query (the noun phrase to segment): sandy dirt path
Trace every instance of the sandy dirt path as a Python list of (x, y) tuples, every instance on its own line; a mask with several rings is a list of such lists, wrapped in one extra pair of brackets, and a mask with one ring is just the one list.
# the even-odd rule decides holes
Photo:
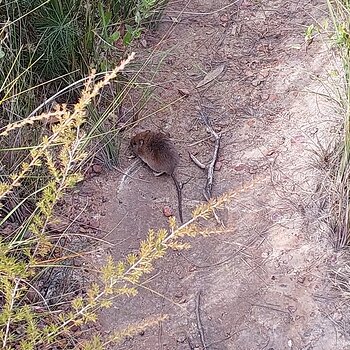
[[(201, 349), (202, 345), (197, 328), (196, 311), (196, 298), (201, 291), (200, 313), (207, 349), (213, 350), (350, 349), (350, 345), (339, 326), (345, 317), (338, 308), (338, 302), (330, 297), (330, 287), (325, 279), (327, 268), (338, 259), (318, 218), (320, 214), (315, 198), (316, 187), (322, 175), (314, 151), (332, 139), (339, 123), (329, 103), (316, 93), (324, 92), (331, 71), (337, 69), (331, 52), (317, 36), (310, 45), (306, 45), (304, 35), (307, 25), (326, 18), (327, 12), (321, 1), (270, 1), (259, 3), (248, 0), (234, 4), (222, 0), (184, 1), (170, 1), (158, 32), (147, 36), (140, 58), (146, 57), (156, 48), (152, 66), (156, 71), (154, 98), (148, 109), (152, 112), (179, 97), (179, 89), (186, 89), (190, 96), (141, 123), (139, 128), (150, 128), (170, 132), (182, 156), (178, 176), (184, 183), (184, 217), (188, 219), (190, 211), (203, 200), (202, 192), (206, 179), (205, 173), (189, 161), (188, 152), (195, 154), (204, 163), (209, 162), (214, 146), (201, 121), (201, 115), (208, 117), (216, 131), (222, 133), (222, 141), (215, 173), (214, 196), (230, 190), (238, 190), (254, 181), (254, 185), (235, 199), (221, 215), (228, 233), (193, 240), (191, 251), (170, 252), (157, 266), (152, 278), (144, 284), (135, 298), (124, 299), (102, 314), (101, 331), (109, 334), (112, 330), (156, 314), (168, 314), (169, 320), (111, 349)], [(166, 220), (161, 211), (168, 204), (176, 213), (176, 193), (171, 179), (167, 177), (155, 178), (149, 169), (141, 165), (134, 170), (132, 178), (123, 178), (119, 171), (107, 172), (84, 183), (81, 194), (94, 203), (92, 214), (104, 231), (112, 231), (108, 239), (116, 245), (105, 250), (118, 260), (127, 253), (135, 250), (150, 228), (166, 227)], [(223, 69), (219, 76), (202, 87), (196, 87), (208, 73), (216, 69)], [(122, 157), (119, 169), (125, 172), (136, 162)], [(103, 262), (104, 253), (96, 258)]]

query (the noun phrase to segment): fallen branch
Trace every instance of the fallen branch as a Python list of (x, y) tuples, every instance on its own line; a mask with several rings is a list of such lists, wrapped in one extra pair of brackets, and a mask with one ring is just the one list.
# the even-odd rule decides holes
[[(212, 194), (214, 174), (214, 169), (218, 158), (218, 154), (220, 146), (221, 136), (220, 134), (216, 133), (212, 127), (208, 118), (204, 113), (201, 113), (201, 118), (206, 127), (207, 132), (209, 132), (215, 139), (215, 144), (214, 149), (213, 156), (209, 164), (205, 165), (198, 160), (195, 156), (189, 153), (191, 159), (197, 166), (203, 170), (207, 169), (207, 179), (205, 187), (203, 191), (203, 195), (208, 202), (212, 198)], [(217, 222), (221, 224), (221, 221), (214, 210), (213, 213)]]
[(206, 127), (207, 131), (215, 138), (215, 145), (212, 159), (208, 165), (205, 165), (198, 160), (195, 156), (189, 153), (191, 159), (199, 168), (203, 169), (207, 169), (207, 180), (204, 191), (204, 197), (208, 202), (212, 197), (212, 191), (213, 185), (214, 171), (215, 165), (218, 158), (218, 154), (220, 146), (221, 135), (215, 132), (210, 123), (207, 116), (201, 113), (201, 118)]
[(215, 145), (212, 159), (208, 166), (207, 175), (207, 180), (204, 192), (207, 201), (208, 200), (212, 197), (212, 195), (213, 179), (214, 175), (214, 169), (218, 156), (219, 149), (220, 145), (221, 135), (217, 134), (210, 125), (208, 122), (207, 127), (207, 129), (212, 135), (215, 139)]

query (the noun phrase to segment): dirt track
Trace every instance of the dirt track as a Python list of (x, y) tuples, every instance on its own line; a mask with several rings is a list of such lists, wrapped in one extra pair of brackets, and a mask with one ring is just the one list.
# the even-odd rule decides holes
[[(264, 4), (246, 1), (231, 5), (226, 1), (203, 0), (199, 1), (171, 1), (157, 33), (146, 37), (147, 46), (139, 55), (141, 60), (158, 45), (155, 56), (160, 58), (168, 51), (156, 77), (155, 99), (148, 107), (150, 113), (179, 97), (178, 89), (188, 89), (188, 97), (141, 123), (140, 128), (159, 129), (170, 132), (182, 156), (178, 177), (184, 182), (184, 217), (188, 219), (191, 209), (203, 200), (202, 192), (206, 179), (206, 175), (189, 160), (188, 152), (195, 154), (204, 163), (210, 160), (213, 144), (200, 120), (201, 113), (208, 116), (215, 130), (222, 133), (222, 144), (215, 173), (214, 196), (257, 180), (253, 188), (246, 191), (222, 213), (228, 233), (191, 241), (193, 249), (180, 253), (172, 252), (158, 264), (157, 270), (135, 298), (124, 300), (103, 314), (101, 330), (108, 332), (154, 314), (168, 313), (169, 317), (159, 328), (151, 329), (112, 349), (201, 349), (201, 344), (196, 324), (196, 295), (201, 290), (200, 312), (207, 346), (210, 350), (350, 349), (340, 326), (346, 317), (337, 306), (337, 301), (329, 298), (329, 285), (324, 280), (328, 266), (337, 260), (327, 237), (318, 220), (319, 213), (314, 198), (315, 189), (322, 173), (316, 166), (318, 161), (312, 151), (318, 148), (318, 140), (326, 144), (339, 123), (330, 106), (315, 93), (324, 91), (323, 82), (328, 81), (330, 71), (336, 69), (331, 53), (318, 37), (307, 47), (304, 38), (305, 28), (316, 20), (321, 22), (327, 14), (322, 1), (298, 2), (269, 1)], [(145, 238), (148, 228), (166, 226), (166, 219), (161, 212), (165, 205), (170, 205), (176, 213), (176, 195), (173, 183), (169, 177), (155, 178), (150, 170), (141, 165), (133, 173), (132, 178), (123, 178), (119, 172), (108, 172), (85, 182), (82, 189), (82, 198), (93, 203), (91, 215), (103, 230), (112, 231), (108, 239), (116, 245), (108, 250), (116, 260), (137, 248), (140, 240)], [(224, 70), (216, 79), (200, 88), (195, 88), (207, 73), (222, 65)], [(122, 157), (120, 169), (126, 173), (135, 162)], [(103, 261), (105, 254), (100, 254), (95, 258)]]

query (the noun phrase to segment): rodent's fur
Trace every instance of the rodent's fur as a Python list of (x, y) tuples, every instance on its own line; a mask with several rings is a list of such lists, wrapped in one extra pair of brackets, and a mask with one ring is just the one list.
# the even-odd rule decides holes
[(182, 209), (182, 189), (174, 174), (175, 170), (179, 163), (180, 157), (175, 147), (167, 135), (160, 132), (155, 132), (149, 130), (141, 132), (132, 137), (130, 144), (134, 153), (154, 171), (160, 174), (165, 173), (171, 176), (176, 186), (178, 197), (178, 205), (180, 220), (183, 224)]

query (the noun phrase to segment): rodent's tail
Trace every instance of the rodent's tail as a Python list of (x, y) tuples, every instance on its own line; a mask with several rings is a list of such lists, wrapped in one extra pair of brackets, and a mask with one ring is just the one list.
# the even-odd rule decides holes
[(182, 225), (183, 223), (182, 206), (182, 188), (179, 183), (174, 174), (171, 175), (171, 176), (175, 184), (177, 192), (178, 200), (178, 206), (180, 221)]

